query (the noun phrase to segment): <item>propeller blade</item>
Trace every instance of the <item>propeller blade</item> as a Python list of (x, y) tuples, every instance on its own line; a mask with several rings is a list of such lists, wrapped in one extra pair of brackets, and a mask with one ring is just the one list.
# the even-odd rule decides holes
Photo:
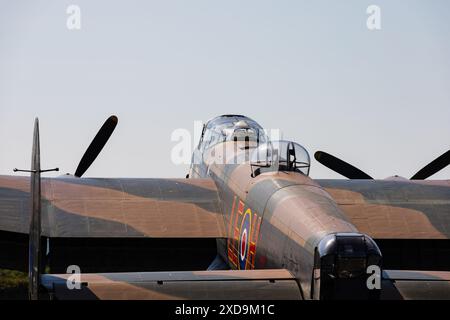
[(100, 129), (87, 149), (80, 162), (76, 170), (75, 175), (77, 177), (81, 177), (87, 170), (95, 160), (109, 139), (118, 123), (118, 118), (114, 115), (108, 118)]
[(450, 150), (449, 150), (431, 162), (420, 170), (412, 177), (411, 176), (411, 180), (424, 180), (438, 172), (450, 164)]
[(338, 173), (350, 179), (373, 179), (373, 178), (359, 169), (337, 158), (332, 155), (322, 151), (317, 151), (314, 155), (315, 159), (319, 162), (325, 166)]

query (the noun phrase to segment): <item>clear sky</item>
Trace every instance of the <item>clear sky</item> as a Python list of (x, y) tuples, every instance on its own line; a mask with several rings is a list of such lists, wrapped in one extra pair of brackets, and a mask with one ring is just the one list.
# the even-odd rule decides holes
[[(45, 1), (0, 0), (0, 174), (11, 174), (14, 167), (29, 168), (34, 116), (39, 116), (41, 127), (41, 155), (43, 167), (59, 166), (63, 172), (74, 172), (80, 158), (104, 120), (113, 113), (119, 117), (119, 124), (112, 138), (85, 176), (110, 177), (184, 177), (188, 167), (171, 163), (170, 152), (175, 143), (171, 141), (171, 133), (178, 128), (193, 130), (194, 120), (207, 120), (216, 115), (227, 113), (247, 114), (266, 128), (280, 128), (285, 137), (303, 144), (312, 154), (317, 150), (325, 150), (350, 162), (375, 177), (382, 178), (396, 174), (409, 177), (426, 164), (450, 148), (450, 2), (446, 0), (372, 0), (330, 1), (200, 0), (117, 1), (97, 0)], [(368, 31), (366, 9), (372, 3), (381, 7), (381, 30)], [(81, 8), (81, 30), (68, 30), (66, 9), (73, 3)], [(315, 178), (341, 177), (313, 160), (311, 174)], [(450, 168), (437, 173), (434, 178), (450, 179)]]

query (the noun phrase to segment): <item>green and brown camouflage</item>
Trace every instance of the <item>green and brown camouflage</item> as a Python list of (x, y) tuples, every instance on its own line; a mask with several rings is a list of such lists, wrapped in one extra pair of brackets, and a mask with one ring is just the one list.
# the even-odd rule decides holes
[[(143, 262), (148, 263), (148, 255), (159, 261), (138, 273), (122, 270), (96, 271), (105, 270), (102, 262), (90, 262), (93, 272), (82, 274), (82, 291), (67, 290), (66, 282), (70, 275), (50, 274), (42, 275), (42, 284), (57, 298), (147, 299), (263, 299), (267, 298), (306, 299), (372, 298), (393, 299), (450, 298), (450, 262), (441, 253), (449, 250), (450, 220), (450, 181), (412, 180), (397, 178), (382, 180), (313, 180), (301, 170), (278, 166), (256, 171), (252, 157), (266, 141), (255, 139), (225, 139), (206, 146), (205, 129), (194, 155), (188, 179), (105, 179), (64, 176), (56, 178), (42, 178), (42, 236), (50, 242), (49, 252), (63, 250), (65, 244), (86, 240), (93, 244), (104, 243), (103, 250), (121, 242), (141, 241)], [(30, 179), (25, 177), (0, 176), (0, 234), (3, 239), (28, 233), (30, 217)], [(212, 259), (216, 253), (231, 271), (187, 269), (186, 258), (179, 256), (182, 244), (207, 243), (214, 243), (214, 255), (202, 247), (193, 259), (199, 261)], [(379, 266), (382, 271), (382, 289), (369, 290), (366, 283), (369, 276), (366, 270), (369, 265)], [(223, 123), (239, 124), (239, 129), (245, 128), (245, 122), (254, 123), (251, 119), (241, 116), (216, 117)], [(401, 246), (411, 247), (411, 242), (418, 247), (413, 256), (402, 256)], [(418, 261), (422, 256), (433, 260), (421, 270)], [(78, 264), (73, 257), (65, 259), (59, 255), (60, 264)], [(174, 254), (158, 255), (157, 251), (173, 250)], [(258, 134), (261, 127), (255, 124)], [(402, 258), (397, 262), (399, 251)]]

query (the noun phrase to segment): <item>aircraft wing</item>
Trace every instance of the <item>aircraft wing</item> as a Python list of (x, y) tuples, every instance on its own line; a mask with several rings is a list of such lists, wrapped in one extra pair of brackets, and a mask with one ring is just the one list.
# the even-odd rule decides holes
[[(79, 178), (68, 176), (66, 177), (42, 179), (42, 235), (48, 237), (68, 238), (73, 237), (105, 238), (142, 237), (167, 238), (225, 238), (224, 222), (219, 210), (219, 199), (217, 190), (213, 181), (209, 179), (105, 179)], [(0, 176), (0, 231), (6, 231), (25, 234), (29, 233), (30, 205), (30, 177)]]
[(414, 180), (416, 181), (395, 179), (396, 180), (316, 180), (335, 200), (350, 221), (357, 227), (359, 231), (367, 234), (375, 239), (450, 239), (450, 181)]
[[(242, 270), (208, 271), (113, 273), (103, 273), (81, 274), (78, 278), (74, 278), (72, 274), (45, 274), (41, 276), (41, 282), (46, 291), (53, 299), (64, 300), (125, 300), (129, 299), (136, 300), (229, 300), (273, 300), (277, 299), (286, 300), (299, 300), (303, 298), (301, 291), (294, 277), (287, 269), (267, 269), (265, 270)], [(450, 299), (450, 272), (435, 271), (383, 270), (381, 300), (401, 300)], [(69, 289), (68, 283), (73, 287)], [(77, 283), (78, 288), (73, 288)]]
[(450, 300), (450, 272), (446, 271), (424, 271), (402, 270), (384, 270), (383, 275), (381, 295), (380, 299), (391, 300)]
[[(238, 299), (255, 300), (278, 299), (300, 300), (302, 296), (297, 282), (289, 271), (282, 269), (272, 270), (237, 270), (215, 271), (165, 272), (115, 273), (81, 274), (79, 279), (72, 279), (73, 275), (69, 274), (47, 274), (41, 276), (42, 284), (55, 299), (99, 299), (114, 300), (131, 299), (135, 300), (148, 299), (156, 300), (199, 299), (203, 300), (210, 299), (218, 300)], [(79, 283), (79, 289), (68, 289), (67, 280), (72, 284)]]

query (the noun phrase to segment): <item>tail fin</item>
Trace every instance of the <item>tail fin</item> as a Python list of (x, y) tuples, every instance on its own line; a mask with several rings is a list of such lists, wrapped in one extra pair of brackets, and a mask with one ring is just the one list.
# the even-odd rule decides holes
[(31, 185), (31, 212), (29, 238), (29, 300), (37, 300), (39, 297), (39, 292), (41, 268), (41, 185), (40, 152), (39, 129), (39, 121), (37, 117), (35, 120), (32, 152), (31, 171), (31, 177), (30, 181)]

